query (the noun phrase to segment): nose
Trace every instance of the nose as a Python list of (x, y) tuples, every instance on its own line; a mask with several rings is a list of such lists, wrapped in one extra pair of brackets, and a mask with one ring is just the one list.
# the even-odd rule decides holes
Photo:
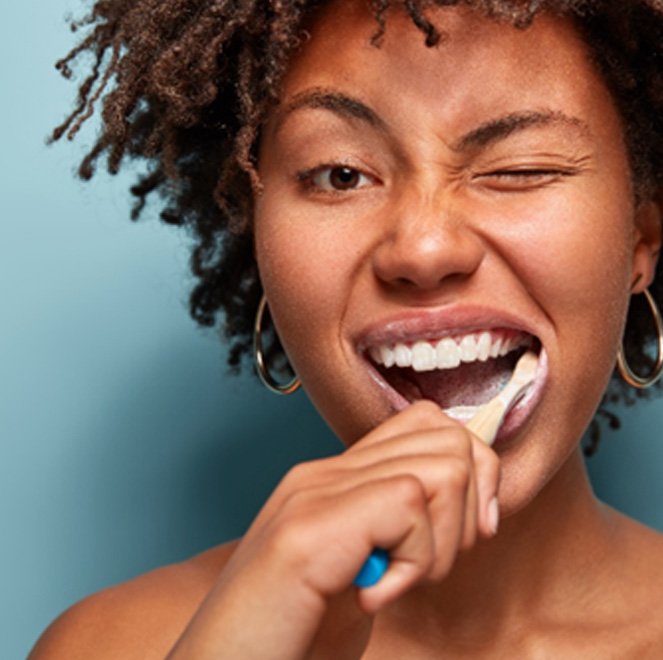
[(377, 278), (388, 286), (431, 291), (451, 280), (462, 280), (472, 275), (478, 268), (484, 256), (485, 249), (481, 237), (473, 228), (466, 214), (456, 205), (447, 200), (422, 199), (423, 196), (410, 195), (383, 222), (384, 231), (372, 254), (372, 267)]

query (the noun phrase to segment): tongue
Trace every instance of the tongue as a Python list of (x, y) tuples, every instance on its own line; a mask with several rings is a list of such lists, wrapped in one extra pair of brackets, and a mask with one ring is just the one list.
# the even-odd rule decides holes
[(463, 363), (455, 369), (437, 370), (426, 372), (416, 372), (411, 369), (404, 369), (400, 370), (405, 378), (417, 386), (421, 393), (422, 398), (433, 400), (444, 409), (460, 406), (476, 406), (487, 402), (499, 393), (507, 383), (511, 376), (515, 365), (515, 355), (512, 353), (507, 356), (481, 362)]

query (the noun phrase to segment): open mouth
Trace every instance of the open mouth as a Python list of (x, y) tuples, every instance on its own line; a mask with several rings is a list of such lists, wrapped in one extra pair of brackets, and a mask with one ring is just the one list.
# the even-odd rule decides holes
[(481, 331), (402, 343), (374, 345), (367, 350), (367, 355), (376, 370), (388, 386), (407, 402), (411, 403), (423, 399), (432, 400), (450, 415), (460, 421), (467, 421), (477, 410), (500, 392), (509, 381), (519, 358), (528, 349), (540, 353), (541, 345), (537, 338), (526, 332), (506, 328)]

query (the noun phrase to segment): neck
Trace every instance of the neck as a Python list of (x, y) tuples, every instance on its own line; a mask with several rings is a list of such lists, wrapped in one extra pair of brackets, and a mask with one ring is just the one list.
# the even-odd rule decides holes
[(475, 548), (459, 557), (451, 573), (442, 583), (422, 586), (397, 603), (392, 614), (407, 627), (401, 629), (422, 632), (422, 627), (434, 626), (438, 633), (453, 630), (472, 639), (491, 638), (525, 620), (535, 620), (537, 616), (560, 621), (572, 615), (591, 601), (600, 571), (608, 571), (611, 542), (614, 532), (611, 517), (593, 494), (579, 449), (532, 502), (519, 512), (502, 520), (498, 535), (489, 541), (479, 542)]

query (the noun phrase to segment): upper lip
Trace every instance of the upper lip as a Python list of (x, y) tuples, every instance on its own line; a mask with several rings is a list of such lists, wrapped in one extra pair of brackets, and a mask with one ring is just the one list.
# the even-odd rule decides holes
[(357, 333), (355, 343), (357, 350), (361, 353), (374, 346), (413, 342), (419, 340), (434, 339), (480, 331), (502, 328), (528, 333), (538, 338), (535, 330), (528, 320), (503, 310), (465, 305), (429, 311), (416, 310), (401, 313), (370, 324)]

